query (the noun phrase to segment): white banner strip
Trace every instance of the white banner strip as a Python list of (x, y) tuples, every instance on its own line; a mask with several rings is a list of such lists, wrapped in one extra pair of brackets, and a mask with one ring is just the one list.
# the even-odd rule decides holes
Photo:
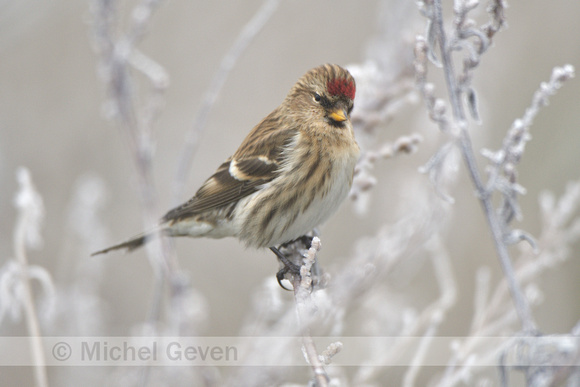
[[(305, 366), (301, 337), (41, 337), (47, 366)], [(504, 365), (531, 366), (540, 366), (557, 359), (556, 364), (563, 366), (579, 366), (580, 337), (571, 336), (549, 336), (545, 337), (432, 337), (428, 338), (420, 337), (314, 337), (320, 355), (328, 346), (341, 347), (341, 351), (332, 358), (332, 364), (340, 366), (407, 366), (418, 361), (424, 366), (446, 366), (452, 358), (457, 365), (484, 366), (497, 366), (501, 360)], [(31, 346), (33, 342), (30, 337), (0, 337), (0, 366), (34, 366)], [(428, 343), (426, 354), (417, 360), (418, 349)], [(466, 354), (461, 353), (462, 348), (469, 348)]]

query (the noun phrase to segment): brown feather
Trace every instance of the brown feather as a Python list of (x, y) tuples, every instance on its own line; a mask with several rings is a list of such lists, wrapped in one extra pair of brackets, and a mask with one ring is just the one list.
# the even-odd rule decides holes
[[(248, 180), (240, 180), (233, 178), (229, 172), (229, 168), (221, 168), (203, 184), (192, 199), (180, 206), (169, 211), (161, 220), (165, 222), (173, 222), (181, 220), (185, 218), (191, 217), (206, 211), (226, 206), (256, 191), (261, 185), (266, 183), (274, 177), (264, 177), (260, 179)], [(229, 167), (230, 162), (222, 164)]]
[[(291, 140), (295, 134), (296, 130), (285, 130), (281, 133), (280, 128), (272, 125), (278, 124), (280, 120), (273, 118), (277, 116), (276, 110), (258, 124), (249, 134), (233, 156), (221, 165), (215, 173), (202, 185), (193, 198), (182, 205), (169, 211), (162, 219), (163, 222), (174, 222), (191, 217), (207, 211), (221, 208), (233, 203), (255, 192), (264, 184), (268, 183), (278, 176), (284, 148)], [(230, 173), (232, 161), (238, 172), (236, 176)]]

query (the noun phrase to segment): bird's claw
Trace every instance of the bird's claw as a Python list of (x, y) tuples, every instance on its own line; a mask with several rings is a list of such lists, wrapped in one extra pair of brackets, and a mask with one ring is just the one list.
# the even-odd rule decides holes
[(293, 289), (288, 288), (281, 282), (287, 277), (285, 277), (288, 272), (292, 273), (292, 275), (298, 275), (300, 274), (300, 270), (298, 267), (298, 272), (295, 272), (294, 269), (291, 269), (286, 266), (285, 266), (277, 272), (276, 277), (279, 284), (283, 289), (288, 291), (292, 291)]
[(293, 275), (293, 276), (300, 275), (300, 266), (292, 262), (285, 256), (275, 247), (270, 248), (282, 263), (284, 266), (277, 272), (276, 277), (279, 284), (283, 289), (289, 291), (293, 291), (282, 284), (282, 280), (286, 279), (286, 274), (289, 273)]

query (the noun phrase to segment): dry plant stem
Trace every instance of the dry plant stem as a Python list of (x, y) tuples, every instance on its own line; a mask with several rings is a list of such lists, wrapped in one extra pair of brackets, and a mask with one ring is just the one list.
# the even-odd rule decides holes
[[(440, 321), (433, 321), (433, 324), (429, 326), (427, 330), (422, 337), (418, 348), (413, 357), (411, 361), (408, 369), (404, 376), (402, 387), (412, 387), (416, 385), (416, 380), (419, 372), (423, 366), (429, 347), (433, 340), (433, 338), (437, 332), (437, 327)], [(434, 320), (437, 319), (434, 315)]]
[[(131, 23), (126, 34), (115, 37), (116, 2), (111, 0), (96, 0), (94, 8), (95, 18), (95, 34), (105, 80), (113, 113), (135, 164), (138, 189), (142, 204), (145, 229), (152, 229), (157, 223), (160, 212), (152, 173), (153, 143), (153, 124), (161, 106), (162, 94), (166, 84), (166, 76), (162, 67), (139, 52), (137, 46), (144, 36), (151, 17), (160, 0), (144, 0), (133, 9)], [(163, 238), (156, 238), (146, 249), (154, 274), (153, 294), (147, 320), (150, 327), (156, 329), (161, 316), (165, 278), (169, 281), (171, 318), (178, 319), (181, 308), (180, 302), (185, 284), (181, 277), (175, 253), (168, 242)], [(145, 104), (141, 109), (137, 102), (132, 74), (133, 70), (141, 71), (152, 84), (153, 90), (147, 97)], [(149, 377), (149, 367), (143, 367), (141, 374), (140, 386), (147, 385)]]
[(28, 272), (28, 262), (26, 254), (26, 232), (29, 222), (27, 208), (20, 209), (14, 236), (14, 249), (17, 261), (20, 266), (20, 271), (23, 293), (23, 301), (27, 330), (30, 340), (30, 345), (33, 358), (35, 386), (40, 387), (48, 387), (48, 383), (44, 350), (40, 328), (29, 277)]
[(423, 324), (427, 324), (427, 329), (422, 333), (422, 337), (418, 348), (404, 377), (403, 382), (403, 387), (411, 387), (416, 385), (416, 380), (420, 370), (423, 368), (424, 361), (433, 339), (437, 332), (439, 327), (444, 320), (449, 309), (456, 304), (457, 292), (457, 286), (452, 267), (451, 260), (440, 235), (436, 234), (427, 244), (427, 248), (430, 252), (430, 257), (440, 292), (440, 296), (434, 303), (424, 310), (417, 323), (423, 322), (420, 320), (429, 319)]
[(305, 355), (314, 373), (314, 378), (317, 387), (327, 387), (329, 379), (320, 360), (315, 344), (311, 336), (308, 326), (308, 322), (312, 320), (311, 314), (315, 313), (315, 306), (311, 300), (312, 283), (311, 268), (315, 261), (317, 252), (320, 248), (320, 241), (318, 237), (314, 237), (310, 248), (305, 258), (300, 270), (300, 276), (293, 276), (293, 284), (298, 324), (302, 332), (302, 339)]
[[(111, 104), (125, 141), (135, 164), (138, 186), (143, 208), (145, 225), (148, 230), (156, 225), (159, 213), (156, 193), (151, 170), (152, 158), (151, 129), (158, 107), (151, 103), (148, 107), (150, 111), (142, 112), (137, 110), (131, 74), (131, 67), (134, 61), (142, 56), (137, 50), (136, 46), (144, 35), (152, 13), (160, 2), (156, 0), (145, 0), (134, 8), (133, 21), (127, 33), (119, 37), (113, 35), (115, 28), (112, 22), (116, 17), (115, 1), (107, 0), (96, 0), (95, 5), (95, 34), (107, 85)], [(164, 274), (169, 278), (172, 294), (179, 294), (181, 285), (177, 279), (178, 267), (176, 258), (169, 245), (163, 238), (159, 238), (155, 251), (147, 250), (158, 281), (163, 281)], [(150, 314), (150, 320), (158, 320), (160, 312), (159, 303), (162, 297), (154, 295), (153, 305)], [(158, 293), (164, 287), (158, 283), (155, 288)]]
[(441, 58), (454, 118), (459, 130), (459, 136), (458, 140), (460, 149), (484, 212), (492, 234), (493, 241), (517, 311), (524, 332), (532, 333), (538, 330), (533, 319), (530, 307), (517, 283), (513, 266), (503, 236), (502, 228), (497, 215), (494, 209), (490, 194), (486, 189), (482, 181), (475, 159), (470, 137), (467, 131), (467, 124), (465, 112), (461, 101), (459, 89), (456, 82), (456, 77), (452, 61), (450, 49), (447, 44), (443, 23), (441, 0), (434, 0), (434, 16), (433, 20), (441, 53)]
[[(116, 36), (114, 22), (118, 17), (116, 7), (117, 2), (113, 0), (95, 0), (94, 10), (96, 42), (109, 99), (110, 106), (135, 165), (139, 196), (141, 200), (145, 229), (151, 229), (157, 224), (159, 213), (157, 194), (152, 174), (153, 144), (153, 124), (160, 110), (163, 91), (166, 86), (166, 76), (162, 67), (139, 52), (137, 46), (144, 37), (152, 15), (162, 0), (143, 0), (133, 8), (131, 22), (126, 33)], [(153, 293), (147, 320), (150, 327), (156, 330), (161, 317), (163, 294), (166, 277), (169, 283), (171, 300), (170, 305), (171, 310), (170, 317), (174, 319), (178, 318), (180, 309), (180, 298), (183, 292), (184, 284), (179, 274), (179, 268), (174, 251), (166, 240), (160, 237), (156, 239), (145, 249), (154, 273)], [(141, 71), (152, 84), (153, 89), (147, 97), (143, 108), (138, 104), (132, 74), (134, 70)], [(150, 374), (149, 366), (141, 369), (139, 385), (147, 386)]]
[[(454, 275), (450, 256), (446, 250), (440, 234), (436, 234), (427, 241), (426, 245), (440, 293), (438, 298), (423, 310), (420, 315), (400, 331), (397, 338), (388, 351), (384, 351), (380, 357), (374, 359), (377, 363), (388, 364), (395, 363), (398, 356), (415, 341), (415, 337), (421, 337), (421, 341), (405, 374), (403, 386), (413, 386), (420, 371), (423, 367), (422, 362), (439, 327), (445, 319), (449, 310), (455, 305), (457, 297), (457, 282)], [(356, 383), (361, 384), (370, 383), (382, 370), (378, 367), (372, 367), (357, 375)]]
[(176, 175), (174, 182), (174, 193), (173, 198), (175, 203), (179, 203), (188, 173), (191, 167), (192, 161), (199, 144), (199, 139), (206, 125), (207, 119), (231, 71), (235, 66), (238, 60), (245, 50), (265, 25), (278, 7), (280, 0), (266, 0), (251, 19), (240, 32), (236, 40), (225, 55), (222, 60), (215, 74), (209, 87), (205, 93), (202, 104), (198, 111), (193, 125), (186, 136), (185, 143), (180, 158)]

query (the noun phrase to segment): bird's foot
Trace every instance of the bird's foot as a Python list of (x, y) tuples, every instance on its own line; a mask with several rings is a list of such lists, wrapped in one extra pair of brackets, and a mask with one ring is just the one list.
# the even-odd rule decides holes
[(286, 248), (298, 242), (299, 242), (303, 245), (305, 249), (309, 249), (311, 247), (314, 236), (307, 235), (303, 235), (291, 241), (285, 243), (280, 246), (280, 248)]
[(276, 277), (279, 284), (283, 289), (290, 291), (292, 290), (283, 285), (282, 280), (286, 278), (286, 274), (290, 273), (292, 276), (300, 275), (300, 266), (290, 261), (285, 255), (281, 253), (279, 249), (275, 247), (270, 247), (270, 249), (277, 257), (284, 266), (277, 272)]
[[(284, 243), (277, 248), (275, 247), (269, 247), (276, 255), (279, 260), (283, 265), (276, 275), (277, 281), (282, 288), (291, 291), (287, 287), (283, 285), (282, 280), (287, 279), (285, 275), (289, 274), (294, 277), (298, 276), (300, 279), (300, 273), (301, 265), (296, 262), (300, 262), (305, 250), (307, 250), (311, 247), (314, 236), (308, 235), (304, 235), (291, 241)], [(317, 262), (315, 262), (311, 269), (311, 271), (313, 278), (313, 286), (319, 288), (325, 287), (326, 281), (322, 280), (322, 274)], [(313, 235), (317, 235), (315, 231)], [(284, 250), (284, 254), (280, 252)]]

